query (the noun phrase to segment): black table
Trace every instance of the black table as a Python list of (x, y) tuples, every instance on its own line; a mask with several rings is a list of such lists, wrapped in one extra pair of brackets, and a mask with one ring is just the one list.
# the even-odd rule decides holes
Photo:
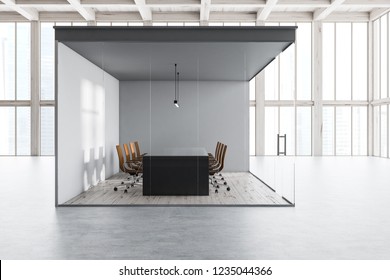
[(172, 148), (165, 149), (163, 153), (151, 155), (147, 155), (143, 157), (143, 195), (209, 195), (209, 183), (208, 152), (203, 148)]

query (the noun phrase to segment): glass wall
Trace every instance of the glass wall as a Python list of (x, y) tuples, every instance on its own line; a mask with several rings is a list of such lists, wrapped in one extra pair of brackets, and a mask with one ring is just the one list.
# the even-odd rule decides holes
[[(84, 175), (79, 178), (82, 189), (87, 191), (99, 183), (96, 175), (106, 168), (105, 163), (112, 159), (116, 163), (117, 156), (115, 146), (119, 144), (125, 156), (129, 142), (138, 141), (142, 152), (148, 153), (143, 159), (143, 189), (137, 184), (132, 188), (126, 189), (129, 194), (138, 195), (144, 199), (131, 202), (122, 201), (118, 204), (131, 204), (144, 203), (146, 196), (148, 204), (168, 204), (169, 200), (154, 201), (147, 196), (156, 194), (150, 183), (152, 175), (158, 169), (168, 170), (171, 164), (150, 164), (151, 160), (168, 160), (163, 155), (188, 155), (189, 160), (197, 154), (197, 149), (188, 151), (185, 147), (202, 147), (202, 158), (194, 158), (194, 166), (183, 163), (184, 171), (175, 171), (184, 174), (185, 180), (196, 173), (202, 173), (202, 178), (194, 180), (199, 190), (205, 186), (210, 193), (199, 200), (195, 197), (177, 196), (174, 202), (192, 204), (211, 204), (217, 202), (221, 204), (268, 204), (291, 205), (281, 195), (294, 202), (292, 192), (283, 181), (275, 192), (248, 173), (248, 154), (254, 153), (255, 131), (255, 106), (248, 107), (248, 100), (252, 104), (256, 101), (255, 78), (248, 83), (243, 74), (246, 70), (247, 53), (233, 47), (228, 53), (218, 53), (225, 42), (205, 44), (153, 42), (143, 46), (147, 51), (140, 51), (139, 44), (119, 42), (116, 54), (112, 52), (112, 44), (98, 43), (92, 51), (103, 52), (97, 63), (90, 63), (61, 43), (58, 50), (60, 80), (65, 78), (73, 83), (58, 83), (58, 118), (69, 125), (58, 126), (58, 157), (60, 177), (59, 187), (68, 190), (67, 175), (83, 169)], [(93, 105), (104, 99), (95, 100), (95, 94), (89, 94), (91, 90), (111, 88), (114, 82), (109, 82), (104, 67), (117, 58), (122, 58), (133, 51), (137, 53), (138, 64), (129, 65), (129, 70), (120, 82), (119, 139), (114, 139), (115, 143), (107, 145), (104, 132), (114, 121), (117, 126), (119, 121), (102, 107)], [(227, 145), (223, 176), (217, 175), (209, 178), (208, 152), (215, 154), (216, 145), (218, 141)], [(118, 179), (129, 177), (124, 173), (115, 174), (111, 186), (107, 186), (118, 198), (123, 197), (124, 186)], [(225, 74), (228, 80), (220, 80), (221, 66), (217, 61), (226, 61), (231, 68), (233, 78)], [(245, 191), (244, 196), (234, 194), (236, 183), (246, 182), (254, 187)], [(73, 197), (59, 190), (59, 203), (74, 203)], [(281, 128), (289, 130), (288, 118), (295, 113), (295, 108), (285, 108), (289, 114)], [(53, 114), (49, 107), (41, 107), (41, 115), (43, 119), (51, 119), (47, 115)], [(210, 51), (219, 55), (210, 64), (210, 57), (205, 55)], [(71, 97), (75, 98), (75, 104), (61, 101)], [(295, 169), (280, 167), (278, 171), (290, 172)], [(65, 169), (68, 159), (72, 160), (76, 163)], [(68, 65), (81, 65), (76, 72)], [(65, 151), (74, 150), (78, 157), (74, 157)], [(42, 138), (51, 136), (41, 129)], [(288, 181), (294, 183), (293, 176), (288, 175)], [(229, 171), (240, 171), (243, 175), (236, 172), (231, 176)], [(307, 113), (303, 111), (299, 113), (300, 118)], [(69, 118), (76, 112), (77, 118)], [(158, 180), (164, 183), (169, 178)], [(210, 201), (213, 197), (217, 198), (214, 202)], [(102, 203), (97, 200), (91, 204)], [(45, 126), (54, 126), (48, 122)], [(144, 189), (150, 193), (142, 193)]]
[(250, 104), (249, 113), (249, 152), (251, 156), (257, 155), (256, 154), (256, 79), (254, 78), (250, 81), (249, 86), (249, 100)]
[(267, 23), (266, 26), (298, 26), (296, 37), (296, 44), (292, 45), (276, 58), (265, 70), (265, 143), (265, 155), (276, 155), (277, 151), (277, 134), (286, 135), (286, 149), (287, 155), (311, 155), (311, 108), (312, 104), (311, 81), (311, 23)]

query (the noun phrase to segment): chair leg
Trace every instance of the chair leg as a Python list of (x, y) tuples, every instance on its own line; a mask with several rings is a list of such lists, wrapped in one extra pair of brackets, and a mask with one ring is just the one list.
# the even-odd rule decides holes
[(134, 177), (134, 175), (130, 175), (130, 177), (126, 178), (129, 180), (127, 181), (121, 181), (121, 184), (119, 186), (115, 186), (114, 189), (114, 191), (118, 191), (120, 189), (118, 188), (124, 187), (124, 193), (125, 193), (129, 192), (127, 191), (130, 187), (134, 187), (134, 186), (139, 180)]
[[(221, 186), (222, 184), (226, 186), (227, 186), (226, 190), (229, 191), (231, 190), (230, 186), (228, 186), (227, 182), (224, 180), (219, 179), (215, 179), (213, 180), (210, 178), (212, 180), (212, 184), (216, 189), (220, 188), (220, 184)], [(217, 194), (217, 191), (216, 192)]]

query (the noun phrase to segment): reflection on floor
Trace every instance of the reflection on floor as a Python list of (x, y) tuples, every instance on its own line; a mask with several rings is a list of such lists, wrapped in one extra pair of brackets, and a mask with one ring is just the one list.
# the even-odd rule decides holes
[(127, 193), (123, 192), (123, 187), (116, 191), (113, 190), (115, 186), (120, 186), (122, 181), (127, 177), (125, 173), (119, 173), (93, 187), (65, 203), (65, 205), (262, 205), (287, 206), (290, 204), (280, 196), (265, 185), (251, 174), (246, 172), (239, 173), (223, 173), (224, 177), (231, 191), (227, 191), (227, 187), (223, 185), (219, 188), (219, 192), (215, 194), (215, 187), (210, 185), (210, 196), (142, 196), (142, 183), (139, 183), (134, 186), (129, 188)]

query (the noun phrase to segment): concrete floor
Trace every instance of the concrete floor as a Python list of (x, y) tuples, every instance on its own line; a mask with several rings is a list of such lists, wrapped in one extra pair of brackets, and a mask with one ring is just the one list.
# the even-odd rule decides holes
[(390, 259), (390, 160), (364, 157), (314, 157), (296, 158), (296, 208), (214, 207), (104, 207), (54, 208), (54, 157), (0, 157), (0, 259)]

